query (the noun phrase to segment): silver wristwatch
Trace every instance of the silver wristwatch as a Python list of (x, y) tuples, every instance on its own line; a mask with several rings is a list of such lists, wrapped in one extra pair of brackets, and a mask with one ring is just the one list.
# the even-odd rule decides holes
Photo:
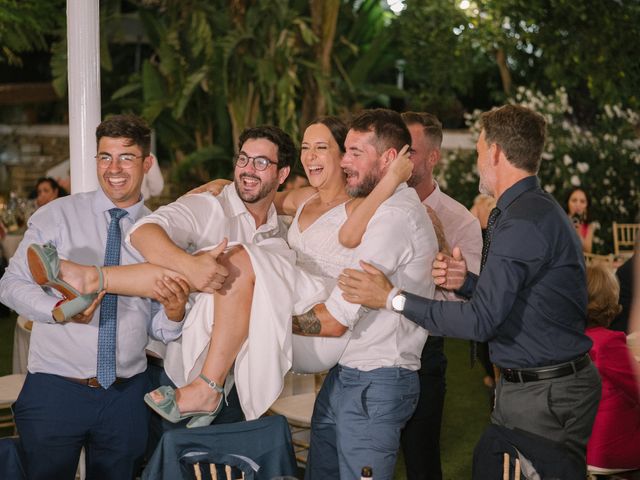
[(404, 309), (406, 300), (406, 296), (402, 290), (400, 290), (392, 299), (391, 303), (393, 311), (398, 313), (402, 313)]

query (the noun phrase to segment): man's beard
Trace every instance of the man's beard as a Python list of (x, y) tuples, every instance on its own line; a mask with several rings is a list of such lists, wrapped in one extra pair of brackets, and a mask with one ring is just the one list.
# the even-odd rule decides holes
[(375, 187), (378, 183), (380, 179), (380, 175), (378, 169), (370, 171), (364, 176), (361, 182), (357, 185), (351, 186), (347, 185), (346, 188), (347, 193), (352, 197), (365, 197), (370, 194)]
[[(247, 174), (241, 174), (240, 177), (234, 180), (234, 185), (237, 193), (241, 200), (246, 203), (255, 203), (261, 200), (270, 194), (277, 186), (277, 179), (270, 183), (264, 183), (259, 177)], [(239, 184), (244, 176), (246, 177), (258, 180), (260, 183), (260, 188), (257, 193), (246, 193), (241, 191)]]

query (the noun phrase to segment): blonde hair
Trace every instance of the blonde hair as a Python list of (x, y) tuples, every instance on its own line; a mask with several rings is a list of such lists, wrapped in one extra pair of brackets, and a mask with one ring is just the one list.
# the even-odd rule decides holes
[(611, 322), (620, 312), (622, 308), (618, 303), (620, 289), (618, 281), (612, 271), (604, 265), (595, 263), (586, 267), (587, 279), (588, 302), (587, 309), (587, 326), (601, 326), (608, 327)]

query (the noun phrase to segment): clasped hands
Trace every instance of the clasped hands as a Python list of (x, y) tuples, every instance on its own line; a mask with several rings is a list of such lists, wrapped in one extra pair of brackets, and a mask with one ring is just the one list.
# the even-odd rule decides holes
[[(361, 270), (345, 269), (338, 279), (338, 285), (342, 292), (343, 298), (348, 302), (376, 309), (385, 308), (388, 295), (394, 287), (381, 270), (366, 262), (360, 261)], [(436, 287), (448, 290), (457, 290), (463, 285), (467, 272), (466, 262), (459, 247), (454, 247), (451, 257), (443, 252), (438, 253), (432, 265), (431, 273)]]

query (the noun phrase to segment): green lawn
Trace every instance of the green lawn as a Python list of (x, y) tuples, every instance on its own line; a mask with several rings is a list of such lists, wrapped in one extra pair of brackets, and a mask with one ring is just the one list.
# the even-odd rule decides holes
[[(488, 391), (483, 385), (482, 380), (483, 371), (478, 364), (474, 369), (469, 369), (469, 357), (468, 342), (452, 339), (446, 339), (446, 352), (449, 362), (447, 373), (447, 384), (448, 388), (445, 404), (442, 437), (443, 476), (445, 480), (457, 480), (471, 477), (471, 465), (473, 448), (489, 420)], [(16, 316), (0, 317), (0, 375), (11, 374), (11, 365), (13, 338)], [(400, 457), (396, 472), (396, 479), (401, 480), (405, 478), (403, 461)]]

